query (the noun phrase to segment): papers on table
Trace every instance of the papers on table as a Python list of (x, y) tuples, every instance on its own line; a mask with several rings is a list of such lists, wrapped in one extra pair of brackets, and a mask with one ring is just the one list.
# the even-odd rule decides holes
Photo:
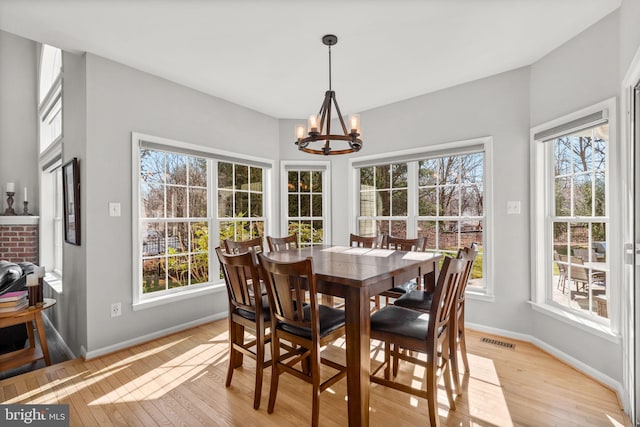
[(407, 252), (403, 257), (403, 259), (412, 260), (426, 260), (432, 258), (435, 254), (427, 252)]
[(320, 250), (323, 252), (344, 252), (350, 248), (348, 247), (338, 246), (335, 246), (327, 248)]
[(391, 255), (391, 254), (395, 252), (394, 250), (380, 249), (370, 249), (369, 251), (364, 254), (365, 255), (370, 256), (383, 257), (387, 257)]
[(371, 248), (365, 248), (353, 247), (355, 248), (350, 248), (344, 251), (343, 253), (350, 254), (359, 255), (363, 255), (372, 250)]

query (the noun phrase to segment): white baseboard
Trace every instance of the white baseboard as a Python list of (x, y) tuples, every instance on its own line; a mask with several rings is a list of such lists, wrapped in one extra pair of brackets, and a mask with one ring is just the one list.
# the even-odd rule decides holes
[(94, 350), (88, 351), (83, 347), (81, 347), (81, 355), (86, 360), (92, 359), (97, 357), (124, 349), (174, 333), (227, 317), (227, 311), (216, 314), (185, 323), (138, 337)]
[(492, 327), (466, 322), (464, 327), (474, 330), (530, 343), (536, 346), (588, 376), (610, 388), (617, 393), (618, 398), (623, 404), (628, 414), (628, 406), (623, 397), (625, 395), (623, 385), (619, 382), (568, 354), (531, 335), (519, 333)]
[(56, 337), (57, 342), (61, 345), (62, 349), (67, 357), (71, 360), (76, 358), (75, 354), (73, 353), (57, 330), (48, 317), (46, 313), (42, 313), (42, 317), (45, 324), (46, 323), (54, 333)]

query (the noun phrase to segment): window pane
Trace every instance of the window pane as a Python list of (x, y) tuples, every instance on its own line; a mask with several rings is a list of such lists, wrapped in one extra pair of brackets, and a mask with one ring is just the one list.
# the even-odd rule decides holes
[(574, 171), (576, 173), (589, 171), (592, 167), (592, 142), (590, 136), (574, 136), (572, 139), (572, 143)]
[(208, 266), (208, 253), (197, 253), (195, 254), (191, 254), (189, 258), (190, 260), (190, 284), (206, 283), (209, 279)]
[(187, 217), (186, 206), (186, 187), (179, 187), (167, 186), (167, 218), (182, 218)]
[(251, 235), (250, 238), (253, 238), (262, 237), (265, 235), (264, 230), (264, 221), (251, 221), (250, 230)]
[(358, 234), (364, 236), (372, 236), (377, 235), (376, 221), (374, 220), (359, 220), (358, 223)]
[(360, 216), (374, 216), (376, 213), (376, 209), (375, 211), (376, 206), (375, 202), (376, 192), (372, 191), (366, 191), (360, 193)]
[(249, 194), (246, 192), (235, 192), (235, 202), (234, 217), (247, 217), (249, 212)]
[(458, 237), (459, 221), (439, 221), (438, 244), (438, 249), (452, 251), (452, 252), (457, 251), (458, 247)]
[(387, 220), (378, 220), (376, 226), (377, 224), (377, 231), (374, 232), (370, 235), (390, 234), (391, 234), (390, 226), (390, 222)]
[(171, 153), (166, 153), (166, 179), (168, 184), (187, 185), (187, 157), (183, 155)]
[(189, 230), (188, 223), (178, 222), (180, 223), (171, 223), (167, 224), (167, 250), (168, 254), (175, 254), (187, 252), (189, 251)]
[(313, 194), (312, 197), (312, 216), (317, 217), (322, 217), (322, 198), (321, 194)]
[(189, 157), (189, 185), (192, 186), (207, 187), (207, 160), (203, 158), (195, 157)]
[(223, 240), (229, 239), (238, 240), (235, 230), (235, 222), (231, 221), (219, 222), (219, 239), (222, 244)]
[(574, 177), (574, 216), (592, 216), (592, 182), (590, 174), (579, 174)]
[(606, 209), (605, 196), (605, 172), (597, 172), (595, 175), (594, 189), (595, 197), (594, 216), (603, 216), (607, 215)]
[(142, 256), (151, 256), (162, 255), (165, 253), (166, 243), (165, 238), (166, 234), (165, 229), (165, 224), (163, 223), (153, 222), (155, 223), (143, 223), (142, 226), (141, 238), (142, 242)]
[(312, 234), (311, 221), (300, 221), (298, 237), (300, 243), (304, 246), (308, 246), (312, 241)]
[(241, 165), (235, 164), (234, 167), (234, 189), (239, 190), (245, 190), (245, 191), (249, 190), (249, 178), (248, 173), (249, 167), (245, 165)]
[(263, 169), (261, 168), (254, 167), (250, 167), (251, 191), (258, 192), (262, 192), (262, 183)]
[(481, 186), (477, 185), (467, 186), (461, 187), (461, 214), (467, 216), (479, 216), (483, 215), (483, 197), (482, 193)]
[(291, 192), (297, 192), (298, 190), (298, 182), (299, 180), (297, 171), (289, 171), (288, 174), (288, 191)]
[(251, 192), (249, 196), (251, 204), (251, 208), (250, 217), (263, 217), (263, 212), (262, 193), (257, 193)]
[(407, 188), (407, 163), (401, 163), (399, 164), (392, 164), (392, 188)]
[(140, 160), (141, 182), (149, 184), (162, 184), (165, 180), (165, 153), (157, 151), (142, 148), (140, 151)]
[(310, 171), (301, 171), (300, 174), (300, 185), (299, 183), (300, 192), (310, 192), (311, 190), (311, 175)]
[(296, 217), (300, 216), (299, 209), (299, 195), (297, 194), (289, 194), (288, 197), (288, 215), (291, 217)]
[(393, 190), (392, 193), (392, 216), (407, 216), (407, 190)]
[(314, 220), (316, 221), (312, 221), (312, 238), (313, 236), (312, 242), (316, 244), (322, 244), (324, 241), (323, 235), (324, 229), (324, 222), (319, 220)]
[(437, 246), (436, 233), (436, 221), (418, 221), (417, 225), (418, 227), (418, 237), (426, 237), (427, 241), (427, 247), (436, 249)]
[(376, 193), (376, 202), (377, 206), (376, 211), (377, 215), (384, 216), (390, 216), (391, 212), (390, 211), (390, 190), (377, 190)]
[(402, 238), (406, 238), (406, 232), (407, 226), (406, 221), (402, 221), (394, 220), (390, 222), (391, 230), (390, 235), (395, 237)]
[(447, 184), (454, 184), (459, 182), (460, 162), (460, 158), (457, 156), (452, 156), (450, 157), (443, 157), (441, 161), (442, 161), (442, 177)]
[(437, 193), (435, 188), (421, 188), (419, 191), (419, 215), (424, 216), (433, 216), (437, 215)]
[(436, 185), (439, 181), (438, 177), (439, 169), (439, 161), (434, 159), (424, 160), (419, 162), (419, 186), (432, 185)]
[(441, 215), (448, 216), (460, 216), (459, 203), (459, 186), (446, 186), (441, 188), (440, 195), (440, 202), (442, 207), (442, 211)]
[(218, 190), (218, 215), (220, 218), (233, 217), (233, 191)]
[(307, 217), (311, 215), (311, 208), (310, 204), (311, 202), (310, 197), (312, 197), (308, 194), (301, 194), (300, 197), (300, 215), (303, 217)]
[(208, 248), (209, 246), (208, 242), (209, 238), (208, 226), (206, 222), (200, 222), (196, 223), (190, 223), (191, 239), (191, 252), (208, 252)]
[(554, 171), (556, 176), (570, 174), (572, 169), (571, 166), (572, 154), (568, 139), (569, 138), (560, 138), (555, 140), (554, 145), (555, 168)]
[(233, 165), (230, 163), (218, 162), (218, 188), (223, 189), (229, 189), (229, 190), (233, 188)]
[(386, 189), (390, 188), (390, 166), (388, 165), (375, 166), (376, 178), (376, 189)]
[(164, 209), (164, 186), (157, 184), (148, 184), (144, 182), (141, 182), (141, 194), (140, 192), (142, 208), (141, 216), (144, 218), (159, 218), (165, 216)]
[(142, 276), (143, 280), (142, 289), (142, 293), (149, 293), (166, 290), (166, 258), (155, 258), (149, 259), (143, 258), (142, 263)]
[(483, 153), (476, 153), (463, 156), (461, 156), (461, 175), (460, 179), (461, 183), (482, 183), (484, 179), (483, 176), (483, 163), (484, 157)]
[(168, 286), (169, 289), (179, 287), (187, 286), (189, 278), (189, 256), (171, 256), (167, 258), (168, 267), (167, 272), (169, 281)]
[(569, 216), (571, 213), (571, 177), (564, 177), (562, 178), (555, 178), (555, 216)]
[(291, 235), (295, 233), (299, 236), (300, 236), (300, 221), (295, 220), (297, 221), (289, 221), (288, 224), (288, 234)]
[(360, 168), (360, 184), (361, 190), (368, 189), (374, 189), (374, 167)]
[(196, 218), (198, 217), (202, 218), (207, 216), (207, 190), (198, 188), (191, 188), (188, 190), (189, 194), (189, 211), (188, 216)]
[(322, 172), (318, 171), (313, 171), (312, 174), (312, 191), (318, 193), (322, 193)]

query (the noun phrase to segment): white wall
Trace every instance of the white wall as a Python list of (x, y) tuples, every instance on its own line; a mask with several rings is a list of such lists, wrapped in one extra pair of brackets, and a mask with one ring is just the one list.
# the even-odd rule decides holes
[(630, 64), (640, 45), (640, 1), (636, 0), (623, 0), (620, 9), (620, 30), (619, 34), (620, 44), (620, 63), (621, 79), (623, 78)]
[(5, 188), (7, 182), (14, 182), (16, 186), (13, 208), (17, 212), (23, 212), (23, 188), (27, 187), (29, 191), (29, 212), (38, 215), (38, 183), (37, 116), (37, 88), (36, 83), (37, 53), (36, 42), (0, 30), (0, 214), (7, 208)]
[[(227, 302), (224, 288), (218, 293), (143, 310), (132, 312), (132, 259), (138, 254), (133, 254), (131, 241), (132, 225), (131, 132), (134, 131), (230, 151), (268, 158), (276, 158), (278, 125), (275, 119), (245, 108), (201, 93), (91, 54), (86, 54), (86, 102), (87, 120), (86, 155), (81, 164), (86, 173), (86, 193), (83, 193), (82, 214), (87, 223), (83, 230), (83, 243), (86, 247), (87, 316), (88, 340), (86, 350), (90, 352), (210, 316), (227, 312)], [(121, 202), (122, 217), (108, 217), (108, 202)], [(110, 318), (110, 305), (114, 302), (122, 302), (122, 316)]]
[[(531, 125), (534, 126), (589, 106), (598, 102), (618, 95), (620, 85), (619, 68), (619, 12), (615, 11), (585, 31), (547, 55), (531, 66)], [(622, 347), (607, 340), (585, 332), (572, 325), (550, 318), (546, 315), (536, 312), (533, 316), (533, 334), (541, 340), (619, 382), (622, 382)], [(615, 189), (615, 168), (611, 169), (611, 188)], [(612, 209), (612, 214), (621, 214), (621, 209)], [(616, 218), (612, 216), (613, 224)]]

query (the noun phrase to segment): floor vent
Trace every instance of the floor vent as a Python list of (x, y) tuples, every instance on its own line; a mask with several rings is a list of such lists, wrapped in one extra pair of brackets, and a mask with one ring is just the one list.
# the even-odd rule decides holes
[(484, 337), (481, 339), (481, 343), (482, 342), (502, 347), (510, 349), (515, 349), (515, 344), (502, 341), (494, 339)]

